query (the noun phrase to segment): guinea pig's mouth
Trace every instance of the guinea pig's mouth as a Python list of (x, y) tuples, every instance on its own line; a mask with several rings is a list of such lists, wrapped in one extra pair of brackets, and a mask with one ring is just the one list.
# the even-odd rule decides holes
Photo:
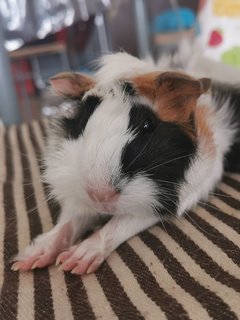
[(117, 208), (117, 204), (107, 203), (101, 203), (100, 206), (101, 213), (110, 214), (114, 214)]

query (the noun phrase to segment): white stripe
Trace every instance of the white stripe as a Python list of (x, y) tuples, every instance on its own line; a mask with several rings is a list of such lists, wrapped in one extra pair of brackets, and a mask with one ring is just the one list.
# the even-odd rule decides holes
[[(16, 210), (17, 228), (18, 242), (18, 248), (23, 248), (30, 243), (30, 235), (29, 222), (26, 207), (24, 196), (23, 183), (23, 170), (21, 162), (20, 153), (17, 137), (16, 127), (11, 127), (9, 131), (9, 137), (11, 145), (14, 173), (13, 193), (15, 206)], [(19, 275), (18, 305), (18, 319), (34, 319), (34, 289), (33, 276), (32, 272), (28, 273), (24, 273), (20, 272)], [(25, 158), (28, 155), (24, 155)]]

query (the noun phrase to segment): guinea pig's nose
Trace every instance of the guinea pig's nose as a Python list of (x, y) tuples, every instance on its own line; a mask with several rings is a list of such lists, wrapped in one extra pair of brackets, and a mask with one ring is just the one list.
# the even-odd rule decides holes
[(101, 190), (92, 188), (92, 187), (87, 189), (87, 192), (89, 196), (93, 201), (98, 202), (104, 203), (109, 202), (107, 203), (112, 202), (110, 203), (116, 202), (119, 197), (119, 193), (117, 190), (110, 186), (106, 186), (108, 187), (103, 187)]

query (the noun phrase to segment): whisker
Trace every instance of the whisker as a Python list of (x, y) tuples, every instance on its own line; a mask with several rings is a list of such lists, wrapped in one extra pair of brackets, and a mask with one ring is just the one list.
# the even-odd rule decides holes
[(217, 238), (221, 238), (207, 231), (200, 226), (191, 216), (187, 211), (184, 211), (184, 214), (189, 217), (189, 218), (193, 223), (195, 226), (196, 226), (206, 234), (210, 235), (211, 236)]
[(153, 136), (154, 132), (153, 132), (144, 146), (134, 159), (133, 159), (127, 167), (126, 170), (135, 162), (144, 151), (150, 142)]
[(191, 154), (183, 155), (185, 156), (180, 156), (164, 162), (152, 167), (149, 167), (145, 169), (143, 170), (147, 172), (149, 171), (157, 168), (162, 166), (173, 162), (184, 158), (188, 157), (192, 155), (192, 152)]

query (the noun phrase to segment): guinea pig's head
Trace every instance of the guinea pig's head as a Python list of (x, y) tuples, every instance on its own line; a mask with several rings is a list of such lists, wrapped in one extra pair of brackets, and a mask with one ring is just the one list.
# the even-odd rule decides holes
[(209, 89), (209, 79), (195, 79), (183, 74), (172, 72), (154, 72), (118, 80), (109, 85), (104, 85), (85, 75), (74, 73), (62, 73), (51, 79), (51, 85), (58, 94), (64, 96), (69, 107), (66, 113), (56, 119), (51, 131), (48, 152), (46, 159), (46, 170), (45, 177), (52, 187), (54, 193), (59, 200), (68, 201), (85, 208), (84, 210), (115, 214), (133, 214), (144, 215), (154, 212), (162, 215), (175, 213), (178, 205), (178, 192), (181, 184), (196, 152), (197, 145), (194, 114), (197, 100), (201, 94)]

